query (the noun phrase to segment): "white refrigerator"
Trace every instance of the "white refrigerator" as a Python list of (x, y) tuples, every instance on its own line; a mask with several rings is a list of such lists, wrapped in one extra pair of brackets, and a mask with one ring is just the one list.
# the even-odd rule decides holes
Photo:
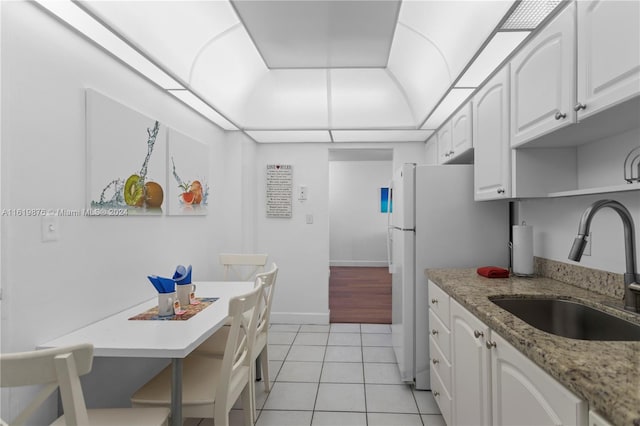
[(404, 164), (394, 175), (390, 185), (392, 205), (388, 218), (389, 269), (392, 276), (392, 342), (402, 381), (415, 382), (416, 389), (430, 389), (429, 356), (428, 292), (427, 279), (424, 273), (425, 268), (446, 268), (492, 266), (507, 266), (509, 262), (508, 244), (509, 240), (509, 205), (505, 200), (474, 202), (473, 165), (426, 165)]

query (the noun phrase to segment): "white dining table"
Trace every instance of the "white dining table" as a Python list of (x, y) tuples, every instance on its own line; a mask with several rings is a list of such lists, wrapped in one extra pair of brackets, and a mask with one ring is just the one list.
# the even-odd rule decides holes
[(157, 295), (149, 300), (37, 346), (39, 349), (61, 347), (83, 343), (91, 343), (94, 347), (94, 356), (105, 357), (125, 357), (168, 358), (172, 361), (171, 405), (171, 426), (182, 425), (182, 360), (209, 337), (224, 325), (228, 316), (229, 300), (234, 297), (250, 291), (254, 285), (254, 281), (194, 281), (196, 288), (196, 297), (217, 297), (217, 300), (187, 320), (131, 320), (129, 319), (156, 306), (158, 301)]

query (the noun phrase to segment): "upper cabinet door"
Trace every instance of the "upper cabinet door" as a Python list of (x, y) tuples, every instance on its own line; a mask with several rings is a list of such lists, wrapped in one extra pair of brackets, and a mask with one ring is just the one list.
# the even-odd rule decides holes
[(471, 102), (467, 102), (453, 117), (451, 121), (452, 130), (451, 155), (452, 157), (456, 157), (473, 148), (472, 137), (472, 109)]
[(515, 147), (538, 137), (575, 122), (574, 102), (575, 98), (575, 4), (571, 3), (529, 42), (514, 58), (511, 63), (511, 145)]
[(575, 108), (578, 112), (578, 118), (582, 119), (639, 94), (640, 90), (640, 1), (579, 1), (577, 5), (578, 37), (578, 94)]
[(500, 71), (474, 95), (473, 103), (473, 135), (475, 156), (474, 177), (475, 200), (482, 200), (505, 199), (511, 197), (511, 149), (509, 141), (509, 64)]
[(443, 164), (449, 161), (451, 156), (451, 144), (452, 138), (451, 125), (451, 121), (447, 121), (441, 128), (438, 132), (438, 156), (439, 164)]

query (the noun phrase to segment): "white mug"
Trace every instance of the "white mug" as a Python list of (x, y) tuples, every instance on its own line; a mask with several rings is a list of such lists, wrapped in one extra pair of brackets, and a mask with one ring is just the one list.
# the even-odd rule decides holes
[(191, 303), (191, 298), (195, 298), (196, 284), (178, 284), (176, 285), (178, 300), (180, 301), (180, 305), (186, 307)]
[(177, 300), (176, 292), (169, 293), (158, 293), (158, 316), (173, 316), (175, 312), (174, 309), (174, 304)]

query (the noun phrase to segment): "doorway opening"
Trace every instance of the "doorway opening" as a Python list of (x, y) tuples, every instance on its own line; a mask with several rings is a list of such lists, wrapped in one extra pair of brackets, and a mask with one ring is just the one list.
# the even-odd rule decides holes
[(329, 154), (329, 202), (330, 264), (329, 297), (330, 322), (391, 324), (391, 276), (388, 271), (387, 236), (387, 215), (381, 206), (382, 202), (381, 195), (389, 185), (393, 170), (393, 149), (330, 149)]

